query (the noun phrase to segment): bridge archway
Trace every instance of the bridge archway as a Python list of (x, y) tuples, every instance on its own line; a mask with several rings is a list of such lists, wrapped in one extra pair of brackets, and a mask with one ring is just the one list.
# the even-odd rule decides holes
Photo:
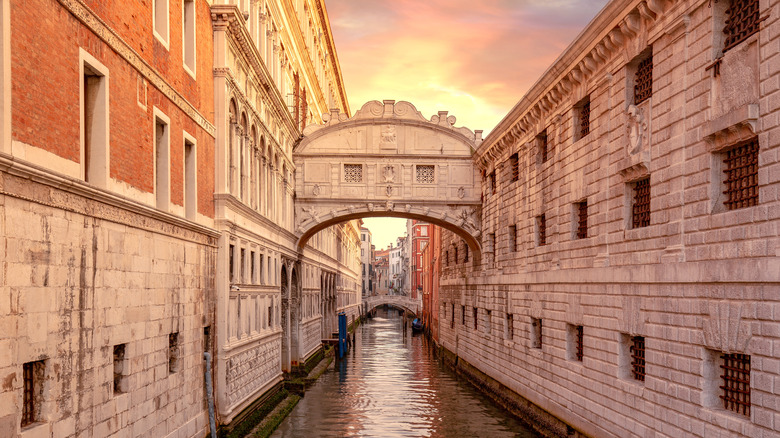
[(426, 221), (450, 230), (462, 237), (478, 260), (481, 254), (481, 190), (478, 172), (472, 160), (472, 155), (481, 141), (481, 132), (454, 126), (456, 119), (443, 110), (427, 120), (410, 102), (368, 101), (351, 119), (336, 109), (324, 116), (322, 125), (308, 125), (294, 150), (293, 159), (296, 165), (295, 186), (295, 231), (300, 251), (308, 239), (322, 229), (348, 220), (369, 217), (398, 217)]

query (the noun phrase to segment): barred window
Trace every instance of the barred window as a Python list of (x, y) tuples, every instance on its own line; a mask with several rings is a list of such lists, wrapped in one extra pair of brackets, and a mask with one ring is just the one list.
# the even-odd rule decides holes
[(454, 328), (455, 322), (455, 316), (454, 312), (455, 312), (453, 303), (451, 303), (451, 316), (450, 327), (451, 329)]
[(652, 96), (653, 68), (653, 59), (651, 54), (650, 56), (640, 62), (639, 63), (635, 74), (634, 95), (634, 104), (637, 105), (646, 100)]
[(495, 233), (489, 233), (488, 238), (489, 249), (493, 254), (494, 257), (496, 253), (496, 242)]
[(506, 339), (511, 340), (513, 339), (514, 332), (513, 315), (514, 314), (508, 313), (506, 315)]
[(174, 373), (178, 371), (179, 363), (179, 332), (169, 334), (168, 364), (169, 373)]
[(494, 170), (489, 174), (489, 178), (490, 190), (492, 194), (495, 194), (497, 190), (496, 175), (496, 171)]
[(456, 265), (459, 261), (458, 256), (458, 249), (457, 245), (453, 243), (453, 247), (454, 261)]
[(758, 201), (758, 156), (759, 148), (758, 137), (754, 138), (742, 143), (727, 151), (723, 155), (723, 167), (725, 175), (724, 184), (725, 188), (724, 193), (727, 198), (724, 203), (728, 210), (732, 210), (757, 205)]
[(516, 153), (512, 155), (511, 154), (509, 161), (510, 161), (511, 173), (511, 182), (515, 182), (519, 180), (519, 161), (518, 154)]
[(583, 326), (579, 325), (575, 327), (575, 339), (576, 337), (575, 345), (576, 347), (575, 352), (575, 356), (577, 361), (583, 361), (584, 342), (583, 341), (584, 336), (583, 335)]
[(749, 417), (751, 404), (750, 373), (751, 364), (750, 359), (750, 355), (744, 354), (727, 354), (725, 353), (720, 356), (722, 360), (720, 367), (722, 371), (720, 388), (722, 391), (720, 397), (724, 404), (724, 408)]
[(549, 150), (548, 136), (546, 130), (545, 131), (536, 136), (538, 142), (539, 154), (541, 158), (542, 163), (547, 162), (551, 153)]
[(117, 394), (126, 392), (125, 384), (125, 371), (124, 367), (125, 363), (125, 358), (126, 344), (114, 345), (113, 352), (113, 390), (114, 394)]
[(537, 223), (537, 238), (538, 246), (542, 246), (546, 245), (546, 219), (545, 214), (541, 214), (543, 215), (538, 216), (536, 221)]
[(478, 328), (478, 309), (477, 307), (473, 307), (473, 316), (474, 330), (477, 330)]
[(361, 164), (344, 164), (344, 182), (351, 183), (357, 183), (362, 182), (363, 178), (363, 169)]
[(469, 249), (468, 244), (464, 241), (462, 241), (464, 249), (464, 262), (468, 262), (469, 260)]
[(732, 0), (730, 5), (726, 11), (726, 22), (723, 31), (726, 37), (725, 39), (723, 52), (729, 50), (759, 31), (761, 19), (759, 17), (759, 0)]
[(43, 386), (45, 375), (45, 361), (35, 361), (23, 364), (23, 400), (21, 426), (23, 428), (36, 422), (40, 421), (40, 417), (43, 398)]
[(638, 228), (645, 227), (650, 225), (650, 181), (649, 177), (636, 181), (633, 185), (632, 225), (632, 228)]
[(508, 230), (509, 240), (509, 251), (511, 252), (515, 252), (517, 247), (517, 229), (516, 225), (511, 225)]
[(644, 337), (640, 336), (633, 336), (631, 339), (630, 351), (631, 363), (631, 373), (634, 379), (640, 381), (645, 381), (645, 344)]
[(582, 201), (575, 204), (577, 216), (577, 222), (576, 237), (579, 239), (583, 239), (588, 237), (587, 229), (588, 227), (588, 210), (587, 199)]
[(466, 321), (465, 312), (465, 305), (462, 305), (461, 308), (461, 325), (464, 326), (465, 326), (465, 319)]
[(575, 138), (575, 141), (580, 139), (588, 135), (590, 131), (590, 108), (591, 104), (590, 100), (590, 96), (586, 96), (585, 98), (578, 103), (576, 107), (577, 117), (578, 128), (575, 132), (578, 134)]
[(538, 318), (532, 318), (532, 328), (531, 332), (532, 340), (532, 344), (533, 348), (542, 349), (542, 319)]
[(416, 182), (419, 183), (430, 184), (434, 183), (435, 171), (435, 165), (416, 165)]
[(449, 251), (445, 251), (444, 262), (445, 262), (445, 266), (448, 266), (449, 264)]

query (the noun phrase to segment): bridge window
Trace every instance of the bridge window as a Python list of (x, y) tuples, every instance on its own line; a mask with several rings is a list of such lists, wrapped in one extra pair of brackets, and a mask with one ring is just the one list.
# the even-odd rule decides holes
[(424, 184), (433, 184), (435, 181), (435, 165), (416, 165), (416, 182)]
[(351, 183), (359, 183), (363, 181), (363, 168), (361, 164), (344, 164), (344, 182)]
[(633, 198), (632, 196), (632, 206), (631, 210), (632, 214), (632, 228), (638, 228), (650, 226), (650, 179), (649, 176), (632, 183)]
[(532, 318), (531, 336), (532, 344), (533, 348), (540, 349), (542, 348), (542, 319), (538, 318)]

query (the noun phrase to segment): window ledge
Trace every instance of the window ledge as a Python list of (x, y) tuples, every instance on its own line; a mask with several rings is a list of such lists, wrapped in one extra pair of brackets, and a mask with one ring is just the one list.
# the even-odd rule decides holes
[(709, 152), (714, 152), (739, 142), (747, 140), (755, 136), (756, 132), (759, 115), (759, 108), (758, 104), (745, 104), (732, 111), (727, 113), (708, 122), (704, 125), (703, 130), (705, 132), (704, 139), (707, 143)]

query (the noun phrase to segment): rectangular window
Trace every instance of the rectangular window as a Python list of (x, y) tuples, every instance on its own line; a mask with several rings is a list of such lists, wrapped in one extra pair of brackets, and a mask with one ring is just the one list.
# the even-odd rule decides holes
[(549, 149), (548, 137), (546, 129), (545, 131), (537, 135), (536, 139), (537, 141), (540, 160), (541, 164), (545, 162), (550, 158), (551, 152)]
[(511, 182), (515, 182), (519, 180), (519, 162), (518, 153), (516, 153), (511, 155), (509, 160), (511, 169)]
[(730, 5), (726, 11), (726, 17), (725, 26), (723, 30), (725, 37), (723, 52), (729, 50), (759, 31), (761, 20), (759, 16), (759, 0), (731, 0)]
[(153, 21), (154, 35), (163, 45), (167, 50), (169, 41), (169, 0), (153, 0), (152, 4), (153, 10)]
[(723, 403), (723, 408), (749, 417), (751, 404), (751, 389), (750, 382), (751, 360), (750, 355), (734, 353), (724, 353), (719, 356), (722, 362), (720, 366), (721, 370), (721, 383), (720, 388), (722, 392), (719, 396)]
[(652, 52), (647, 57), (638, 63), (634, 79), (634, 104), (637, 105), (652, 97), (653, 73), (653, 61)]
[(513, 314), (507, 312), (506, 317), (506, 334), (505, 338), (509, 340), (513, 340), (514, 335), (514, 331)]
[(542, 348), (542, 319), (538, 318), (532, 318), (531, 337), (532, 344), (533, 348), (540, 349)]
[(543, 246), (547, 244), (546, 239), (547, 235), (546, 230), (546, 220), (545, 213), (541, 215), (537, 216), (536, 221), (537, 233), (537, 246)]
[(575, 105), (575, 124), (576, 122), (574, 140), (576, 141), (583, 138), (589, 134), (590, 130), (590, 106), (591, 108), (590, 96), (587, 96)]
[(416, 165), (416, 182), (426, 184), (433, 184), (435, 181), (435, 165)]
[(632, 228), (638, 228), (645, 227), (650, 225), (650, 178), (646, 177), (633, 183), (632, 221)]
[(89, 183), (101, 187), (106, 187), (108, 182), (109, 144), (109, 121), (108, 70), (94, 58), (83, 50), (80, 51), (82, 73), (81, 94), (81, 124), (83, 129), (82, 146), (82, 157), (84, 180)]
[(183, 0), (183, 63), (185, 70), (193, 76), (195, 75), (196, 69), (196, 20), (195, 16), (196, 8), (194, 0)]
[(126, 344), (114, 345), (113, 352), (113, 391), (114, 395), (126, 392), (125, 360)]
[(245, 249), (241, 247), (240, 252), (240, 264), (239, 268), (240, 270), (239, 281), (243, 283), (246, 283), (246, 270), (245, 265), (246, 267)]
[(583, 361), (583, 326), (577, 325), (567, 324), (567, 356), (569, 360), (578, 361)]
[(447, 266), (448, 266), (450, 262), (449, 257), (449, 251), (445, 251), (444, 262), (446, 267)]
[(235, 246), (233, 244), (229, 245), (229, 267), (228, 265), (229, 273), (229, 280), (232, 284), (233, 283), (235, 279), (234, 270), (235, 266), (234, 261)]
[(210, 352), (211, 350), (210, 345), (211, 347), (211, 341), (210, 326), (207, 326), (203, 328), (203, 351), (206, 352)]
[(464, 262), (468, 262), (469, 260), (469, 249), (468, 244), (464, 241), (463, 240), (464, 254)]
[(185, 215), (187, 219), (195, 220), (197, 212), (197, 170), (196, 149), (194, 140), (185, 133), (184, 150), (184, 189)]
[(495, 233), (489, 233), (488, 235), (488, 239), (489, 249), (495, 259), (496, 251), (496, 240)]
[(155, 188), (156, 204), (157, 208), (162, 210), (167, 211), (169, 207), (170, 197), (170, 151), (169, 142), (170, 138), (169, 127), (169, 119), (155, 110)]
[(739, 144), (723, 153), (723, 163), (722, 168), (724, 173), (723, 192), (726, 196), (724, 204), (728, 210), (732, 210), (757, 205), (758, 201), (758, 157), (759, 147), (758, 138), (756, 137)]
[(250, 267), (251, 283), (253, 284), (257, 284), (256, 263), (256, 255), (255, 251), (251, 251), (250, 254)]
[(491, 194), (495, 194), (497, 191), (496, 172), (494, 169), (489, 175), (489, 181)]
[(362, 178), (363, 174), (361, 164), (344, 164), (344, 182), (349, 183), (358, 183), (362, 182)]
[(454, 304), (451, 304), (451, 316), (450, 327), (451, 329), (454, 328), (455, 322), (454, 324), (455, 319), (454, 314), (455, 310), (454, 309)]
[(462, 305), (461, 308), (461, 325), (464, 326), (465, 326), (465, 322), (466, 318), (465, 313), (465, 305)]
[(458, 256), (458, 249), (457, 245), (453, 244), (453, 248), (454, 262), (456, 264), (458, 264), (459, 261)]
[(474, 330), (477, 330), (478, 328), (478, 309), (477, 307), (473, 307), (473, 316)]
[(517, 244), (517, 229), (516, 225), (512, 225), (508, 227), (509, 247), (509, 252), (516, 252)]
[(574, 204), (575, 211), (577, 220), (576, 235), (576, 239), (583, 239), (588, 237), (588, 210), (587, 199), (582, 201)]
[(485, 333), (489, 335), (491, 332), (491, 323), (492, 311), (490, 310), (486, 310), (485, 330)]
[(628, 350), (630, 361), (630, 375), (634, 380), (641, 381), (645, 381), (645, 341), (643, 336), (631, 336), (629, 342), (629, 352)]
[(168, 368), (169, 374), (177, 372), (179, 369), (179, 332), (169, 334), (168, 359)]
[(428, 230), (427, 226), (422, 226), (421, 229), (421, 236), (426, 237), (428, 236)]
[(45, 377), (45, 361), (35, 361), (23, 364), (23, 400), (21, 426), (23, 428), (36, 422), (41, 421), (41, 412), (43, 397), (43, 385)]

